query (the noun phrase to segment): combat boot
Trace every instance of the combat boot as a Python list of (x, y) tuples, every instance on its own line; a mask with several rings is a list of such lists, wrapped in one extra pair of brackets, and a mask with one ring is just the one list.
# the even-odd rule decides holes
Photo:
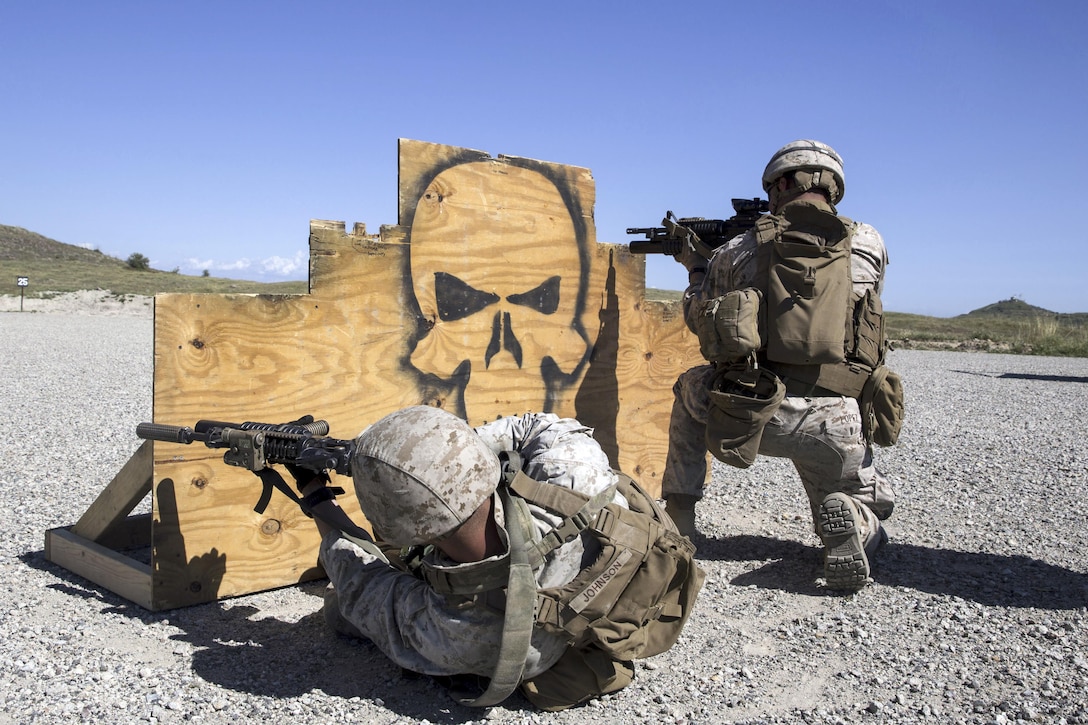
[(680, 494), (670, 494), (666, 499), (666, 512), (673, 521), (680, 534), (691, 539), (695, 537), (698, 532), (695, 521), (695, 505), (699, 499), (695, 496)]
[[(850, 497), (842, 493), (832, 493), (823, 499), (819, 511), (819, 533), (824, 545), (824, 575), (827, 587), (836, 590), (859, 590), (869, 582), (870, 564), (861, 527), (863, 515)], [(871, 546), (873, 554), (886, 539), (886, 534), (880, 529), (873, 532)]]

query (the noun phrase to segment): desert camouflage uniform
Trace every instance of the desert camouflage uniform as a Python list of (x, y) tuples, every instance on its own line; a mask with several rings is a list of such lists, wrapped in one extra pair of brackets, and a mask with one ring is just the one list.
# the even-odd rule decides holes
[[(788, 395), (764, 430), (759, 454), (790, 459), (801, 477), (812, 509), (814, 526), (818, 524), (818, 509), (825, 496), (837, 492), (845, 493), (857, 504), (862, 516), (862, 533), (866, 544), (879, 535), (879, 520), (890, 516), (895, 498), (890, 484), (874, 464), (872, 448), (864, 439), (857, 400), (846, 397), (805, 397)], [(679, 494), (702, 498), (707, 469), (706, 426), (709, 404), (708, 386), (714, 373), (713, 365), (702, 365), (682, 373), (674, 386), (675, 399), (670, 421), (669, 448), (662, 484), (662, 495)], [(703, 301), (736, 290), (755, 286), (757, 237), (752, 230), (718, 248), (709, 263), (707, 274), (701, 283), (692, 284), (685, 292), (684, 305), (690, 328), (691, 312)], [(852, 240), (851, 270), (855, 300), (871, 288), (880, 294), (888, 255), (881, 237), (872, 226), (855, 221)]]
[[(438, 594), (424, 581), (395, 568), (333, 531), (322, 540), (321, 560), (332, 584), (325, 606), (338, 610), (325, 612), (339, 630), (369, 639), (394, 663), (409, 670), (430, 675), (474, 674), (489, 678), (494, 671), (503, 629), (503, 613), (487, 605), (486, 595), (475, 599)], [(617, 482), (606, 456), (592, 436), (592, 430), (572, 419), (561, 419), (551, 414), (529, 414), (504, 418), (474, 429), (495, 453), (510, 449), (521, 454), (527, 474), (536, 479), (592, 495)], [(550, 554), (536, 576), (540, 588), (566, 584), (580, 572), (585, 542), (597, 543), (585, 534)], [(523, 678), (530, 679), (551, 667), (566, 650), (565, 638), (535, 628)], [(561, 521), (558, 517), (530, 504), (537, 540)], [(453, 569), (473, 567), (478, 563), (458, 564), (436, 553), (428, 560), (435, 565)], [(502, 539), (508, 542), (501, 504), (495, 496), (495, 509)], [(615, 501), (626, 504), (619, 494)]]

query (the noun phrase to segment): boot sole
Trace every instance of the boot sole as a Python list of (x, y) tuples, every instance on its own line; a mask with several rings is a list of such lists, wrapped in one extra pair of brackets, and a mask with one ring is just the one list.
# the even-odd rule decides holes
[(855, 590), (863, 588), (869, 580), (870, 569), (852, 505), (844, 494), (831, 494), (822, 502), (819, 513), (821, 538), (825, 547), (824, 574), (828, 588), (839, 590)]

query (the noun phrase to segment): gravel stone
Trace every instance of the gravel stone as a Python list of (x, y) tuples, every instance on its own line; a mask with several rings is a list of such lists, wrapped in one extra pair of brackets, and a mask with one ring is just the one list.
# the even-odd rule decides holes
[(1046, 358), (971, 352), (894, 351), (889, 362), (904, 378), (909, 414), (898, 446), (877, 451), (878, 462), (895, 483), (899, 500), (888, 526), (891, 541), (875, 564), (872, 586), (848, 595), (820, 588), (820, 552), (798, 478), (788, 462), (764, 458), (743, 472), (715, 463), (707, 496), (698, 508), (699, 557), (707, 571), (706, 585), (688, 626), (674, 649), (640, 664), (632, 686), (573, 711), (539, 713), (518, 695), (489, 711), (458, 707), (437, 682), (395, 668), (370, 644), (339, 638), (325, 627), (320, 611), (323, 581), (167, 612), (151, 613), (44, 560), (44, 532), (73, 524), (139, 445), (134, 426), (152, 415), (152, 318), (145, 300), (108, 307), (91, 295), (25, 313), (0, 311), (4, 348), (0, 385), (6, 420), (0, 440), (0, 724), (90, 722), (201, 723), (231, 725), (241, 722), (488, 723), (1088, 723), (1088, 525), (1088, 359)]

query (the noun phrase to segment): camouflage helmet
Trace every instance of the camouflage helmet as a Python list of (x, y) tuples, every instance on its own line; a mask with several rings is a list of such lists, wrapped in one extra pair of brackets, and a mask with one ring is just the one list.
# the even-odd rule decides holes
[(362, 431), (357, 438), (351, 466), (357, 498), (376, 535), (389, 544), (400, 547), (431, 542), (457, 529), (495, 491), (500, 477), (500, 464), (497, 456), (464, 420), (440, 409), (428, 406), (413, 406), (389, 414)]
[(788, 173), (798, 172), (798, 194), (815, 187), (819, 187), (828, 191), (832, 204), (838, 204), (844, 196), (845, 184), (842, 158), (833, 148), (819, 141), (805, 139), (791, 142), (778, 150), (767, 164), (762, 178), (763, 188), (769, 193), (779, 178)]

